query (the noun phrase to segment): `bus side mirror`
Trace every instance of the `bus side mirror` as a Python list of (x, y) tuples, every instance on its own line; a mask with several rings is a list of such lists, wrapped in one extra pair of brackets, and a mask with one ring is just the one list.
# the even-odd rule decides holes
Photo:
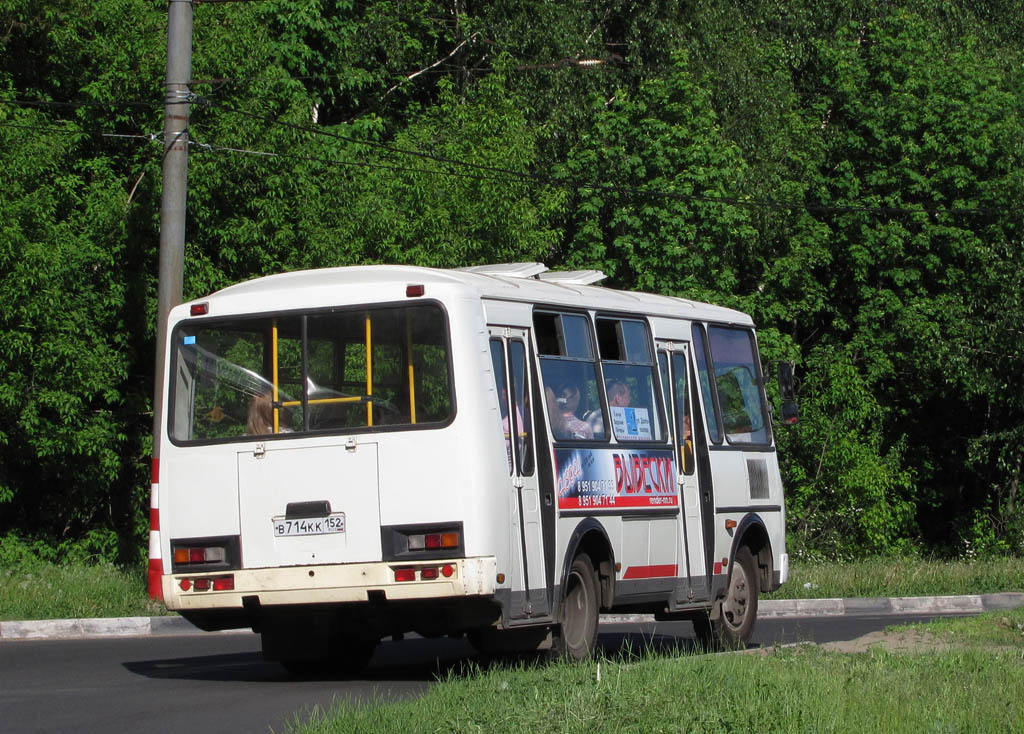
[(778, 362), (778, 375), (780, 395), (782, 400), (781, 420), (784, 425), (795, 425), (799, 420), (799, 413), (794, 386), (794, 362)]

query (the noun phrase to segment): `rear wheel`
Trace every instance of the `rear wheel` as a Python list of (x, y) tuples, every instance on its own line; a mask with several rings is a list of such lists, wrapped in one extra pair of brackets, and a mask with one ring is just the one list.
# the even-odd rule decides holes
[(553, 650), (560, 656), (572, 660), (583, 660), (591, 655), (596, 647), (599, 609), (598, 584), (597, 574), (588, 555), (580, 552), (574, 559), (568, 573), (559, 614), (560, 620), (560, 632)]
[(753, 633), (757, 614), (759, 584), (757, 576), (757, 566), (748, 546), (742, 546), (734, 558), (726, 596), (720, 603), (720, 613), (715, 621), (705, 617), (694, 620), (694, 628), (699, 641), (706, 647), (714, 649), (742, 647), (749, 641)]

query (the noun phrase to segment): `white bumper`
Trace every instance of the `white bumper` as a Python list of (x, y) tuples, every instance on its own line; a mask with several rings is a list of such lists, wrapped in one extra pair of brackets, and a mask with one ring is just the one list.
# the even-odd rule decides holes
[[(161, 577), (164, 599), (168, 609), (176, 611), (243, 608), (242, 597), (257, 596), (262, 606), (357, 602), (368, 602), (370, 592), (383, 592), (387, 600), (441, 599), (494, 594), (496, 581), (496, 558), (484, 557), (414, 563), (384, 562), (358, 564), (303, 566), (281, 568), (247, 569), (209, 573), (178, 573)], [(195, 579), (215, 579), (232, 576), (234, 588), (228, 591), (195, 590)], [(419, 568), (436, 568), (447, 564), (455, 569), (452, 576), (420, 581)], [(396, 568), (417, 568), (416, 581), (395, 582)], [(187, 590), (182, 588), (182, 580), (187, 580)]]

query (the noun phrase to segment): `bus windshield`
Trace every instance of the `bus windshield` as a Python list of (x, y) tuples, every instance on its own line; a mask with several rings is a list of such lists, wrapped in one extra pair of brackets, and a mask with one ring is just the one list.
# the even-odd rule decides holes
[(384, 430), (415, 425), (445, 424), (452, 418), (453, 406), (446, 317), (438, 305), (421, 303), (414, 306), (363, 308), (339, 311), (240, 317), (226, 321), (198, 320), (183, 322), (174, 330), (174, 372), (169, 417), (172, 438), (179, 442), (226, 440), (265, 435)]

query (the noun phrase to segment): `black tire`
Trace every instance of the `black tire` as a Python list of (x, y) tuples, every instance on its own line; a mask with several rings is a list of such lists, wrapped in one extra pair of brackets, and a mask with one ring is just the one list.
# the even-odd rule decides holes
[[(730, 649), (741, 648), (749, 642), (754, 630), (757, 615), (759, 582), (757, 574), (757, 566), (749, 547), (743, 546), (737, 552), (732, 565), (726, 597), (720, 602), (720, 613), (717, 620), (707, 621), (710, 628), (710, 637), (707, 641), (710, 647)], [(703, 625), (695, 621), (694, 626), (699, 638), (706, 629), (697, 629)]]
[(599, 610), (600, 605), (597, 574), (588, 555), (580, 552), (574, 559), (567, 575), (559, 612), (559, 633), (554, 642), (554, 652), (556, 656), (576, 661), (583, 660), (591, 656), (596, 648)]

